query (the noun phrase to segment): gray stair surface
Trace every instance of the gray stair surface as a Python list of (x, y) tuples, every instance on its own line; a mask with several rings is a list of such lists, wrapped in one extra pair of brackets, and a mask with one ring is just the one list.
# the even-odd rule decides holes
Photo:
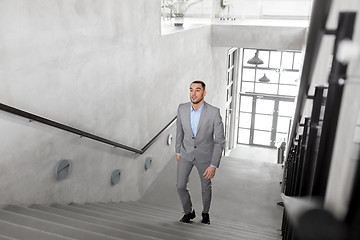
[(183, 214), (177, 210), (149, 203), (137, 202), (119, 202), (117, 203), (101, 203), (71, 204), (67, 205), (55, 204), (50, 206), (40, 205), (32, 205), (28, 207), (9, 205), (0, 210), (0, 240), (24, 239), (29, 240), (38, 240), (42, 239), (47, 240), (67, 239), (106, 240), (119, 239), (128, 240), (151, 240), (155, 239), (172, 240), (178, 240), (187, 239), (192, 240), (203, 239), (214, 240), (218, 239), (231, 240), (239, 239), (250, 240), (277, 240), (281, 239), (279, 230), (247, 224), (221, 218), (211, 217), (211, 225), (201, 224), (201, 213), (197, 213), (197, 216), (191, 224), (180, 223), (179, 220)]

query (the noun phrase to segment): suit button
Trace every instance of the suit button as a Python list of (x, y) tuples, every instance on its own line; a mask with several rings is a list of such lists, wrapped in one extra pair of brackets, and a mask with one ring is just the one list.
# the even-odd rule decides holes
[(195, 145), (194, 148), (197, 148)]

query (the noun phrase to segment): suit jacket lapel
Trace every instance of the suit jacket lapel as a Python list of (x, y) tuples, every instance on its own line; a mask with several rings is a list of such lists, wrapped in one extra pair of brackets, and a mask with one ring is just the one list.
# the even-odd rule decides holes
[(207, 104), (205, 101), (204, 104), (203, 109), (202, 109), (200, 118), (199, 123), (197, 129), (196, 135), (198, 136), (198, 134), (203, 122), (204, 122), (204, 119), (206, 119), (207, 105)]
[(186, 123), (189, 124), (186, 127), (187, 130), (188, 128), (191, 134), (192, 135), (193, 135), (191, 125), (191, 119), (190, 114), (191, 108), (192, 106), (190, 102), (187, 106), (189, 107), (186, 108), (185, 115), (185, 119), (187, 119)]

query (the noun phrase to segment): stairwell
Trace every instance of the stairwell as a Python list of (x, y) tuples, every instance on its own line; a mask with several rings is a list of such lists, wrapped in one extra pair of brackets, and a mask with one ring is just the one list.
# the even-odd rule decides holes
[(189, 184), (192, 191), (197, 216), (191, 224), (180, 223), (179, 220), (182, 216), (180, 204), (176, 194), (174, 173), (176, 162), (170, 162), (140, 201), (134, 202), (88, 203), (83, 204), (73, 203), (69, 204), (31, 205), (27, 207), (12, 205), (8, 205), (0, 209), (0, 240), (16, 239), (21, 240), (35, 240), (80, 239), (89, 240), (122, 239), (127, 240), (172, 239), (206, 239), (213, 240), (217, 239), (232, 240), (238, 239), (251, 240), (272, 240), (281, 239), (280, 220), (282, 213), (282, 209), (275, 205), (280, 191), (277, 180), (281, 175), (280, 166), (249, 160), (224, 157), (221, 166), (214, 181), (214, 198), (210, 215), (211, 225), (201, 224), (201, 202), (199, 184), (197, 174), (193, 171)]
[(153, 239), (207, 239), (211, 240), (216, 239), (233, 240), (237, 239), (262, 240), (271, 240), (280, 239), (278, 230), (246, 224), (220, 218), (211, 217), (211, 225), (207, 225), (200, 223), (200, 216), (196, 217), (191, 224), (186, 224), (178, 222), (179, 214), (177, 210), (148, 203), (134, 202), (121, 202), (119, 203), (103, 203), (75, 204), (63, 205), (57, 204), (49, 206), (39, 205), (32, 205), (28, 207), (24, 207), (12, 205), (7, 206), (0, 211), (0, 240), (16, 239), (33, 240), (44, 239), (49, 240), (72, 239), (100, 240), (111, 239), (137, 240), (140, 239), (148, 240)]

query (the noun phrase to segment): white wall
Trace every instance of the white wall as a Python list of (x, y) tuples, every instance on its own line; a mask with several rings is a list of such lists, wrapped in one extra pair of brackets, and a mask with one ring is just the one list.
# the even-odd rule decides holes
[(312, 0), (245, 0), (227, 0), (227, 5), (222, 8), (221, 9), (220, 4), (221, 0), (213, 0), (215, 16), (218, 17), (228, 17), (240, 19), (283, 19), (309, 19), (311, 12)]
[[(112, 140), (138, 148), (142, 147), (175, 116), (178, 104), (188, 100), (188, 86), (193, 79), (201, 79), (207, 82), (208, 90), (207, 100), (214, 105), (222, 105), (222, 99), (215, 96), (217, 91), (225, 93), (225, 84), (221, 84), (212, 75), (213, 58), (210, 43), (210, 27), (160, 36), (160, 0), (109, 1), (61, 0), (45, 1), (1, 0), (0, 8), (0, 102), (4, 103)], [(175, 136), (174, 127), (167, 130), (148, 152), (143, 155), (134, 154), (34, 122), (0, 111), (0, 204), (24, 204), (37, 203), (137, 200), (157, 176), (167, 162), (174, 159), (174, 145), (166, 146), (167, 134), (171, 133)], [(69, 159), (72, 164), (72, 170), (69, 178), (60, 182), (55, 181), (53, 174), (56, 162), (62, 159)], [(117, 168), (122, 170), (120, 183), (115, 186), (110, 186), (110, 173)], [(145, 173), (143, 164), (147, 156), (153, 157), (153, 167)]]
[[(109, 1), (61, 0), (46, 1), (34, 0), (1, 0), (0, 5), (0, 102), (4, 103), (118, 142), (138, 148), (142, 147), (175, 116), (178, 104), (188, 100), (188, 89), (191, 81), (202, 78), (207, 84), (207, 101), (221, 108), (221, 113), (224, 119), (226, 84), (226, 63), (228, 44), (220, 44), (215, 47), (211, 46), (212, 28), (208, 26), (164, 35), (160, 35), (160, 0)], [(175, 135), (174, 126), (167, 130), (145, 155), (138, 155), (90, 140), (0, 111), (0, 204), (25, 204), (37, 203), (138, 200), (168, 162), (174, 160), (174, 144), (167, 146), (166, 141), (168, 133)], [(53, 178), (55, 164), (62, 159), (69, 159), (73, 166), (68, 179), (58, 182)], [(120, 183), (115, 186), (110, 186), (110, 173), (117, 168), (122, 170)], [(153, 166), (148, 172), (144, 172), (144, 162), (147, 156), (153, 157)], [(244, 47), (254, 43), (252, 38), (235, 46)], [(253, 36), (262, 34), (262, 27)], [(271, 49), (273, 41), (266, 47)]]

